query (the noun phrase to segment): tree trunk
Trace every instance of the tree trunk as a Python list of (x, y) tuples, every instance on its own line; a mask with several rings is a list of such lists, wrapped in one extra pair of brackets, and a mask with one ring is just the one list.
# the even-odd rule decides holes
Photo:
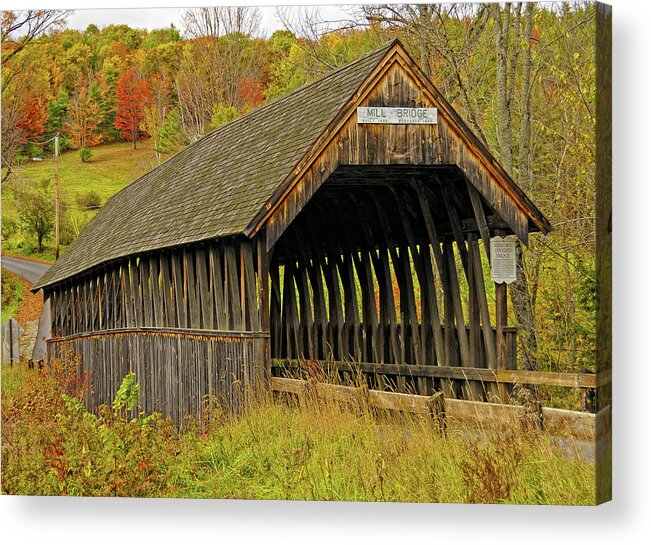
[[(514, 64), (516, 60), (516, 52), (509, 52), (509, 30), (511, 21), (509, 4), (503, 11), (496, 3), (493, 8), (496, 28), (497, 70), (498, 139), (500, 160), (507, 172), (513, 173), (513, 133), (512, 129), (514, 85)], [(530, 293), (522, 245), (518, 242), (516, 246), (517, 268), (516, 280), (510, 287), (511, 299), (519, 330), (519, 357), (522, 367), (526, 370), (538, 370), (538, 349), (534, 310)], [(523, 32), (516, 28), (514, 48), (519, 37), (525, 42), (521, 65), (522, 86), (520, 95), (523, 100), (519, 139), (519, 181), (525, 191), (531, 190), (531, 186), (529, 173), (531, 132), (529, 91), (532, 67), (530, 48), (533, 14), (533, 4), (527, 4), (525, 11)], [(537, 396), (535, 387), (527, 387), (520, 390), (521, 396), (526, 403), (534, 403)], [(521, 20), (520, 16), (516, 13), (515, 21), (519, 25)]]

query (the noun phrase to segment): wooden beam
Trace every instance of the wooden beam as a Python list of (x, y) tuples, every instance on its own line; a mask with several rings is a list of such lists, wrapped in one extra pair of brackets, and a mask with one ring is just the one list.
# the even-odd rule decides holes
[(443, 253), (447, 266), (448, 273), (447, 278), (449, 284), (448, 288), (451, 294), (452, 304), (456, 325), (461, 364), (464, 368), (470, 366), (469, 350), (462, 305), (460, 294), (459, 284), (454, 257), (452, 244), (447, 242), (443, 244)]
[(480, 195), (472, 183), (466, 179), (466, 183), (475, 218), (489, 263), (490, 263), (490, 233), (487, 221), (482, 204)]
[[(439, 366), (426, 363), (422, 365), (360, 362), (319, 360), (314, 363), (325, 369), (331, 368), (353, 372), (358, 371), (369, 374), (379, 374), (399, 376), (441, 378), (457, 380), (469, 380), (502, 384), (524, 384), (571, 388), (582, 388), (593, 389), (610, 382), (610, 373), (569, 373), (538, 371), (503, 370), (450, 366)], [(299, 359), (272, 359), (272, 368), (300, 369), (303, 364)]]
[(484, 341), (487, 363), (489, 368), (497, 369), (497, 361), (495, 343), (493, 332), (490, 322), (490, 317), (487, 300), (478, 244), (476, 239), (473, 237), (470, 243), (473, 247), (472, 257), (474, 261), (474, 266), (475, 276), (474, 274), (475, 287), (481, 315), (482, 329)]
[(445, 207), (448, 214), (454, 237), (458, 250), (466, 277), (468, 279), (468, 258), (466, 244), (456, 206), (452, 197), (452, 193), (448, 182), (437, 176), (436, 176), (442, 191)]
[[(303, 395), (313, 391), (319, 399), (369, 405), (379, 409), (414, 413), (433, 416), (432, 411), (433, 396), (426, 396), (366, 390), (359, 388), (321, 383), (311, 384), (305, 380), (273, 377), (271, 381), (272, 391), (296, 395)], [(525, 407), (445, 398), (437, 401), (444, 406), (437, 417), (443, 417), (447, 421), (469, 423), (477, 425), (501, 425), (520, 422), (526, 414)], [(544, 407), (542, 411), (541, 423), (544, 430), (553, 435), (566, 435), (591, 441), (599, 440), (597, 422), (609, 422), (611, 413), (609, 405), (597, 414), (569, 411)], [(607, 424), (601, 428), (610, 428)]]

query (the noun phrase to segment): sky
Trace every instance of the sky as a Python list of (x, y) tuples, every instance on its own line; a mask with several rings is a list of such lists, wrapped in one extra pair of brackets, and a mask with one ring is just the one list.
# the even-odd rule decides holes
[[(34, 3), (34, 7), (53, 9), (75, 9), (74, 13), (67, 20), (67, 28), (82, 30), (92, 23), (101, 28), (110, 24), (126, 24), (132, 27), (150, 29), (167, 27), (173, 24), (182, 30), (182, 13), (185, 8), (204, 5), (246, 5), (259, 7), (262, 15), (261, 34), (268, 37), (276, 30), (284, 28), (277, 14), (278, 2), (274, 3), (268, 0), (243, 1), (233, 0), (226, 2), (191, 0), (117, 0), (110, 2), (95, 0), (84, 2), (77, 0), (41, 0)], [(333, 21), (349, 18), (345, 10), (347, 6), (327, 5), (320, 5), (316, 2), (302, 1), (304, 2), (293, 2), (293, 9), (299, 10), (301, 6), (312, 4), (312, 9), (318, 9), (322, 19)], [(7, 0), (3, 3), (3, 9), (24, 9), (25, 1)], [(291, 1), (281, 2), (290, 5)]]

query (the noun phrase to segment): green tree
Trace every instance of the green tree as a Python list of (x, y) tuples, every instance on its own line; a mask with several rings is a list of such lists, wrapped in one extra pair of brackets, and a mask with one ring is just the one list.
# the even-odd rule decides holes
[(40, 254), (43, 250), (43, 241), (52, 231), (54, 227), (55, 211), (55, 204), (49, 180), (43, 180), (40, 184), (26, 189), (20, 192), (18, 199), (20, 211), (20, 220), (23, 230), (28, 234), (36, 238), (36, 249)]
[(213, 130), (218, 127), (234, 119), (239, 115), (239, 111), (234, 107), (225, 105), (221, 103), (217, 103), (213, 108), (211, 120), (209, 126), (209, 130)]

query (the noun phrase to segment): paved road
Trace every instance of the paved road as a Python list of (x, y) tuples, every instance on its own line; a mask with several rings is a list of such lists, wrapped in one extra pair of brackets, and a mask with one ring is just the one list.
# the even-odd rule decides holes
[[(50, 264), (41, 263), (18, 258), (2, 256), (1, 261), (2, 267), (9, 271), (22, 277), (32, 284), (36, 283), (49, 268)], [(37, 337), (32, 355), (32, 359), (37, 360), (45, 359), (46, 349), (46, 339), (51, 337), (50, 326), (50, 305), (48, 300), (44, 306), (43, 311), (39, 319), (39, 324)]]
[(36, 283), (50, 267), (50, 264), (41, 263), (23, 259), (12, 257), (8, 257), (2, 256), (1, 261), (2, 267), (13, 273), (22, 277), (32, 284)]

